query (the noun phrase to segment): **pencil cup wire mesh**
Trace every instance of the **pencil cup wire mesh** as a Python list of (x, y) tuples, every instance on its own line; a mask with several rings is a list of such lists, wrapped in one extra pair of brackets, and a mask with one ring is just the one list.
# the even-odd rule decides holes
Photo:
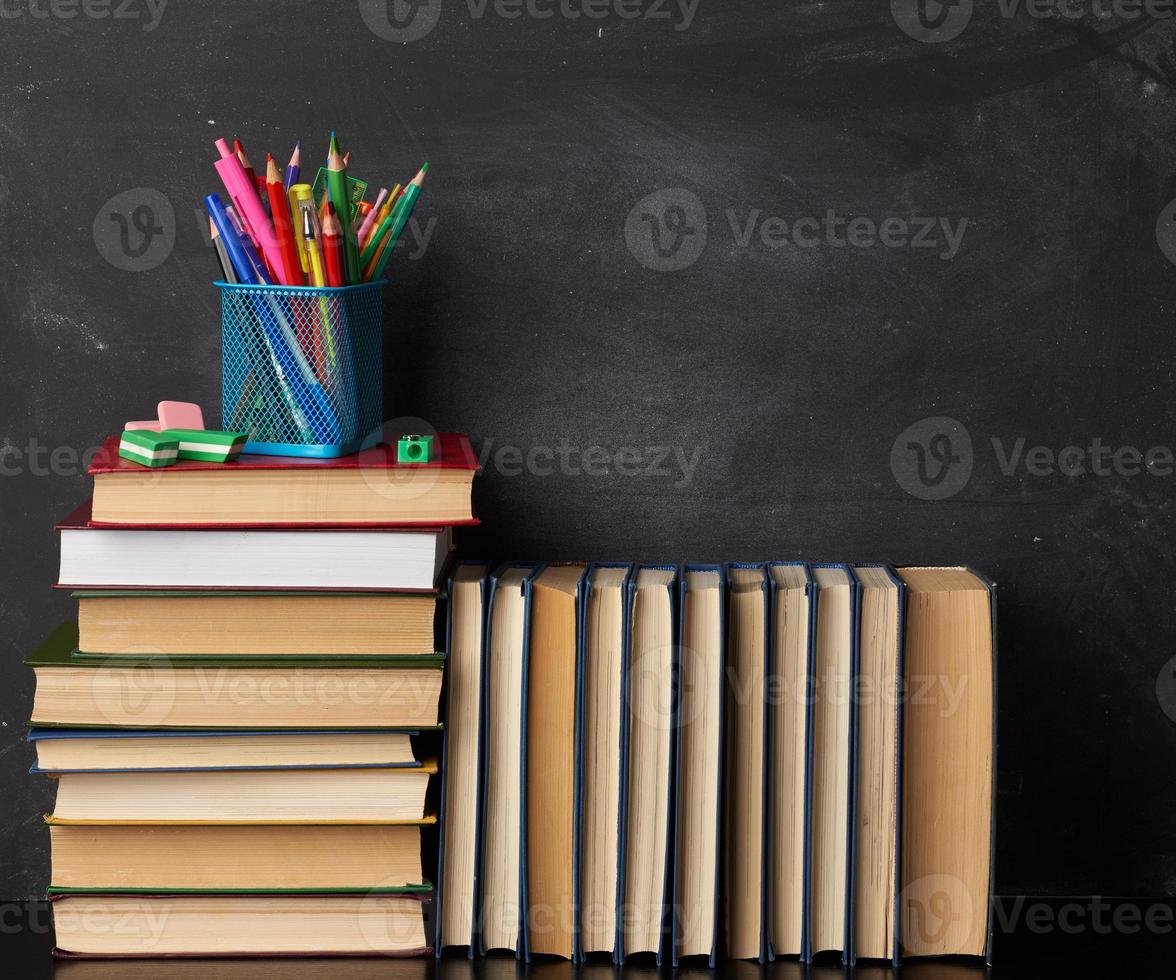
[(287, 456), (338, 457), (358, 451), (365, 436), (382, 425), (382, 292), (383, 282), (336, 288), (261, 286), (220, 283), (223, 343), (222, 407), (225, 430), (247, 432), (246, 452)]

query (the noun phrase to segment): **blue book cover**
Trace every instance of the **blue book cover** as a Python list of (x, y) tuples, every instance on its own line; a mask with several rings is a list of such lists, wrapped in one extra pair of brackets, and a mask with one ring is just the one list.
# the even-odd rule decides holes
[[(662, 914), (659, 929), (659, 940), (655, 954), (657, 965), (661, 966), (669, 950), (671, 930), (669, 922), (673, 859), (671, 834), (674, 818), (673, 758), (676, 744), (674, 726), (671, 718), (665, 736), (669, 744), (669, 774), (664, 786), (658, 788), (666, 794), (666, 822), (657, 832), (665, 847), (664, 873), (660, 882), (655, 883), (655, 888), (660, 890)], [(634, 757), (632, 730), (634, 719), (632, 696), (633, 666), (632, 659), (638, 654), (631, 648), (629, 665), (625, 675), (622, 744), (623, 767), (621, 789), (621, 855), (626, 856), (631, 821), (634, 817), (630, 810), (629, 779), (635, 767), (646, 761)], [(671, 573), (666, 588), (670, 620), (665, 626), (670, 637), (676, 636), (675, 623), (676, 604), (674, 599), (677, 565), (640, 565), (629, 581), (627, 601), (631, 631), (636, 629), (636, 601), (640, 591), (639, 580), (643, 571), (650, 570)], [(618, 929), (618, 961), (623, 963), (629, 952), (625, 945), (624, 928), (626, 914), (628, 859), (622, 861), (622, 874), (618, 883), (617, 925)], [(670, 658), (671, 664), (668, 699), (671, 704), (675, 654), (671, 642)]]
[(675, 700), (678, 707), (676, 728), (678, 735), (674, 759), (674, 777), (676, 792), (673, 853), (674, 857), (672, 908), (672, 965), (677, 968), (681, 960), (681, 922), (692, 913), (685, 908), (679, 880), (685, 863), (697, 860), (695, 856), (685, 852), (681, 836), (681, 815), (687, 803), (682, 775), (684, 736), (681, 727), (686, 721), (681, 712), (683, 690), (698, 688), (697, 679), (691, 675), (694, 669), (706, 665), (689, 663), (693, 653), (687, 642), (687, 595), (690, 590), (691, 572), (713, 573), (716, 579), (718, 598), (718, 683), (715, 693), (717, 697), (718, 724), (713, 736), (718, 743), (714, 817), (715, 859), (713, 871), (716, 897), (712, 922), (712, 942), (705, 961), (712, 970), (716, 962), (722, 925), (720, 895), (722, 890), (723, 794), (724, 768), (723, 737), (726, 709), (725, 687), (726, 651), (726, 603), (724, 570), (721, 565), (689, 564), (684, 567), (679, 583), (678, 607), (679, 659), (676, 680)]
[(442, 753), (437, 882), (435, 897), (435, 951), (438, 959), (442, 952), (442, 933), (444, 865), (446, 854), (445, 843), (448, 809), (447, 777), (450, 748), (452, 708), (453, 674), (455, 665), (453, 651), (454, 581), (463, 568), (483, 569), (479, 583), (481, 622), (478, 662), (480, 678), (477, 716), (473, 719), (464, 719), (463, 723), (473, 722), (477, 731), (477, 747), (475, 751), (476, 787), (473, 803), (475, 814), (473, 876), (472, 886), (473, 902), (468, 941), (457, 945), (467, 946), (469, 959), (474, 957), (477, 931), (481, 834), (480, 819), (484, 786), (485, 752), (482, 736), (485, 720), (484, 682), (486, 670), (486, 654), (487, 604), (489, 584), (489, 564), (477, 561), (458, 561), (453, 568), (448, 582), (445, 648), (448, 667), (444, 700), (446, 706), (445, 731)]
[[(526, 784), (526, 763), (527, 737), (526, 720), (527, 680), (529, 665), (530, 615), (531, 590), (534, 577), (545, 565), (541, 562), (506, 562), (491, 575), (487, 607), (487, 625), (486, 632), (487, 666), (483, 678), (483, 703), (487, 705), (483, 720), (482, 740), (486, 751), (490, 751), (490, 738), (494, 721), (490, 699), (492, 675), (494, 667), (491, 649), (494, 633), (494, 615), (503, 576), (511, 569), (521, 569), (524, 573), (519, 586), (523, 607), (522, 649), (520, 653), (522, 686), (520, 719), (521, 737), (517, 775), (521, 802)], [(527, 957), (525, 919), (527, 905), (526, 882), (526, 806), (521, 804), (518, 837), (519, 857), (519, 885), (516, 901), (519, 916), (517, 940), (513, 951), (519, 960)], [(486, 905), (483, 894), (478, 903), (478, 946), (482, 955), (488, 951), (484, 935)], [(489, 781), (482, 798), (481, 837), (485, 837), (490, 799)], [(486, 856), (484, 847), (479, 857), (480, 887), (484, 894), (486, 886)], [(487, 778), (492, 775), (487, 769)]]

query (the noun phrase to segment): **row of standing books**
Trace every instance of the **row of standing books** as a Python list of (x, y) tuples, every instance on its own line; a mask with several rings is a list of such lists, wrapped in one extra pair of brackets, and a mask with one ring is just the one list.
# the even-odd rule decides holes
[(995, 744), (995, 602), (992, 582), (967, 569), (785, 563), (675, 566), (606, 564), (459, 564), (450, 583), (448, 710), (437, 943), (478, 952), (509, 950), (521, 957), (688, 959), (842, 958), (893, 961), (908, 956), (990, 954)]

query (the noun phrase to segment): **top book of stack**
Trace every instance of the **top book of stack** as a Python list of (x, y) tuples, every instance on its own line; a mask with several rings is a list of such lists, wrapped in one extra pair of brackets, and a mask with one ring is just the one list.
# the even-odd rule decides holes
[(236, 463), (222, 464), (184, 460), (164, 469), (148, 469), (120, 458), (118, 436), (110, 438), (95, 456), (89, 470), (95, 485), (91, 524), (102, 526), (317, 526), (429, 526), (478, 524), (472, 510), (472, 481), (481, 468), (465, 433), (442, 433), (436, 436), (434, 458), (426, 464), (398, 464), (395, 446), (380, 444), (351, 456), (330, 460), (243, 456)]

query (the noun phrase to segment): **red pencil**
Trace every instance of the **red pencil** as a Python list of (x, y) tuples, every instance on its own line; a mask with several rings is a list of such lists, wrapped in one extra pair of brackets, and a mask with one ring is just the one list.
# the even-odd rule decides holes
[(283, 181), (272, 154), (267, 154), (266, 186), (274, 227), (281, 253), (283, 269), (280, 279), (283, 284), (300, 286), (306, 284), (294, 237), (288, 200), (284, 188)]
[(257, 176), (254, 170), (242, 144), (239, 139), (234, 139), (233, 150), (250, 180), (252, 186), (258, 186)]
[(322, 228), (322, 238), (326, 269), (327, 286), (337, 287), (345, 285), (342, 228), (333, 203), (328, 202)]

